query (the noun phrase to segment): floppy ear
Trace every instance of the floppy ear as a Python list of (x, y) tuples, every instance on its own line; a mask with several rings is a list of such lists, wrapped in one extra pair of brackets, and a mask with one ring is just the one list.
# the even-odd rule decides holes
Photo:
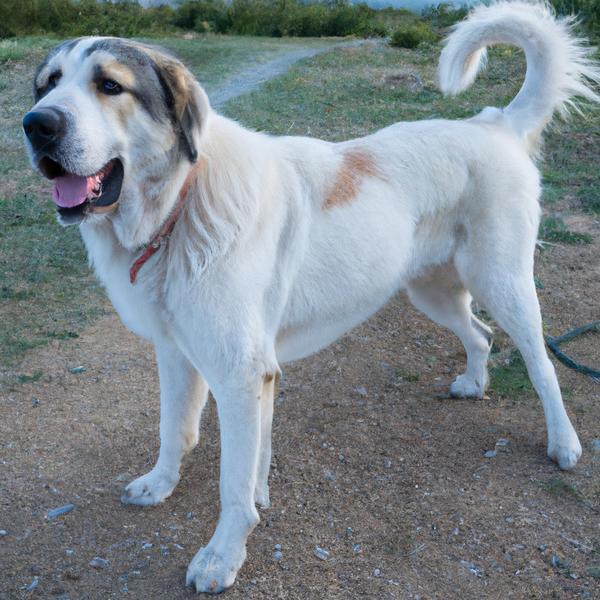
[(191, 163), (196, 162), (198, 154), (196, 145), (201, 133), (203, 125), (209, 109), (208, 98), (189, 72), (181, 63), (169, 57), (158, 55), (154, 57), (155, 71), (162, 86), (166, 104), (174, 126), (178, 133), (181, 146)]

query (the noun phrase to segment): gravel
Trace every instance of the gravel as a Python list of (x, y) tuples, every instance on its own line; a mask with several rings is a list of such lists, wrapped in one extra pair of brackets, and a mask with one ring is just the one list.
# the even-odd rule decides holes
[(95, 557), (89, 562), (89, 566), (90, 566), (96, 569), (105, 569), (109, 567), (111, 563), (107, 560), (103, 558), (99, 557)]
[(48, 511), (47, 515), (47, 519), (53, 519), (66, 514), (72, 511), (76, 507), (72, 502), (68, 504), (64, 505)]
[(318, 545), (316, 545), (313, 551), (314, 555), (321, 560), (328, 560), (330, 557), (330, 552), (327, 550), (323, 548)]

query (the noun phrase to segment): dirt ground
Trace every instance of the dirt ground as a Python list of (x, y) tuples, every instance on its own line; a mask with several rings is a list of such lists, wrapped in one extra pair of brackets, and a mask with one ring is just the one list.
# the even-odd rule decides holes
[[(463, 367), (465, 358), (458, 340), (417, 313), (401, 295), (368, 322), (316, 356), (286, 367), (275, 414), (270, 509), (261, 511), (261, 521), (249, 541), (247, 560), (228, 599), (480, 598), (600, 598), (600, 449), (592, 449), (600, 434), (600, 384), (557, 364), (569, 411), (582, 440), (584, 455), (573, 473), (562, 473), (545, 457), (545, 426), (537, 399), (530, 392), (513, 399), (492, 392), (482, 401), (447, 399), (448, 384)], [(0, 426), (0, 549), (1, 555), (0, 598), (104, 599), (108, 598), (173, 599), (194, 597), (184, 583), (187, 564), (199, 547), (208, 542), (218, 515), (218, 435), (214, 402), (209, 403), (203, 419), (200, 444), (185, 462), (182, 481), (169, 501), (148, 509), (121, 505), (119, 492), (128, 481), (151, 468), (158, 448), (158, 383), (152, 348), (126, 331), (113, 314), (96, 322), (78, 339), (58, 342), (27, 354), (20, 373), (44, 372), (40, 380), (15, 386), (3, 399)], [(537, 276), (545, 287), (539, 291), (547, 332), (555, 335), (600, 317), (599, 222), (579, 216), (574, 226), (593, 232), (595, 244), (580, 246), (550, 246), (537, 256)], [(593, 334), (573, 344), (569, 350), (590, 365), (600, 366), (598, 338)], [(74, 502), (71, 513), (48, 520), (47, 511)], [(330, 552), (327, 561), (314, 556), (316, 544)], [(96, 556), (109, 561), (102, 569), (89, 564)], [(496, 448), (496, 458), (484, 458), (484, 452)], [(281, 560), (275, 560), (275, 544), (281, 544)], [(497, 332), (500, 347), (507, 348), (507, 340)], [(507, 446), (495, 446), (501, 437), (509, 440)], [(81, 365), (85, 372), (70, 372)]]

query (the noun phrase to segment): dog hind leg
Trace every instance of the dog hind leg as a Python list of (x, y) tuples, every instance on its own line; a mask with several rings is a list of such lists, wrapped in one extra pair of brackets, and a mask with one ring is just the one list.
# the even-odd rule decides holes
[[(489, 228), (485, 242), (477, 245), (481, 252), (461, 251), (457, 256), (456, 264), (461, 277), (476, 298), (484, 304), (501, 328), (511, 337), (524, 359), (530, 379), (542, 402), (548, 433), (548, 455), (563, 469), (573, 468), (581, 454), (581, 445), (564, 407), (558, 382), (552, 362), (548, 358), (543, 339), (541, 314), (533, 277), (533, 258), (535, 235), (516, 234), (510, 242), (491, 239)], [(507, 249), (505, 253), (496, 252), (498, 248)], [(482, 248), (489, 248), (489, 253), (481, 250)], [(525, 246), (522, 242), (528, 239)]]
[(409, 298), (416, 307), (436, 322), (454, 332), (462, 342), (467, 354), (467, 367), (465, 373), (458, 376), (450, 388), (450, 395), (457, 397), (483, 397), (488, 384), (487, 362), (489, 354), (492, 336), (491, 330), (473, 315), (471, 309), (471, 296), (461, 282), (453, 265), (445, 264), (434, 269), (425, 276), (410, 282), (408, 289)]

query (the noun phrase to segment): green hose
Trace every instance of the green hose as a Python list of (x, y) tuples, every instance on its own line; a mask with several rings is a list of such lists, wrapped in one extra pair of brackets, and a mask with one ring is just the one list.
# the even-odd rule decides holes
[(600, 371), (596, 370), (584, 365), (578, 363), (564, 353), (559, 348), (560, 344), (567, 342), (580, 335), (587, 332), (592, 331), (600, 332), (600, 320), (598, 320), (570, 331), (561, 336), (556, 337), (546, 336), (546, 343), (555, 356), (565, 365), (583, 374), (590, 376), (595, 379), (600, 381)]

